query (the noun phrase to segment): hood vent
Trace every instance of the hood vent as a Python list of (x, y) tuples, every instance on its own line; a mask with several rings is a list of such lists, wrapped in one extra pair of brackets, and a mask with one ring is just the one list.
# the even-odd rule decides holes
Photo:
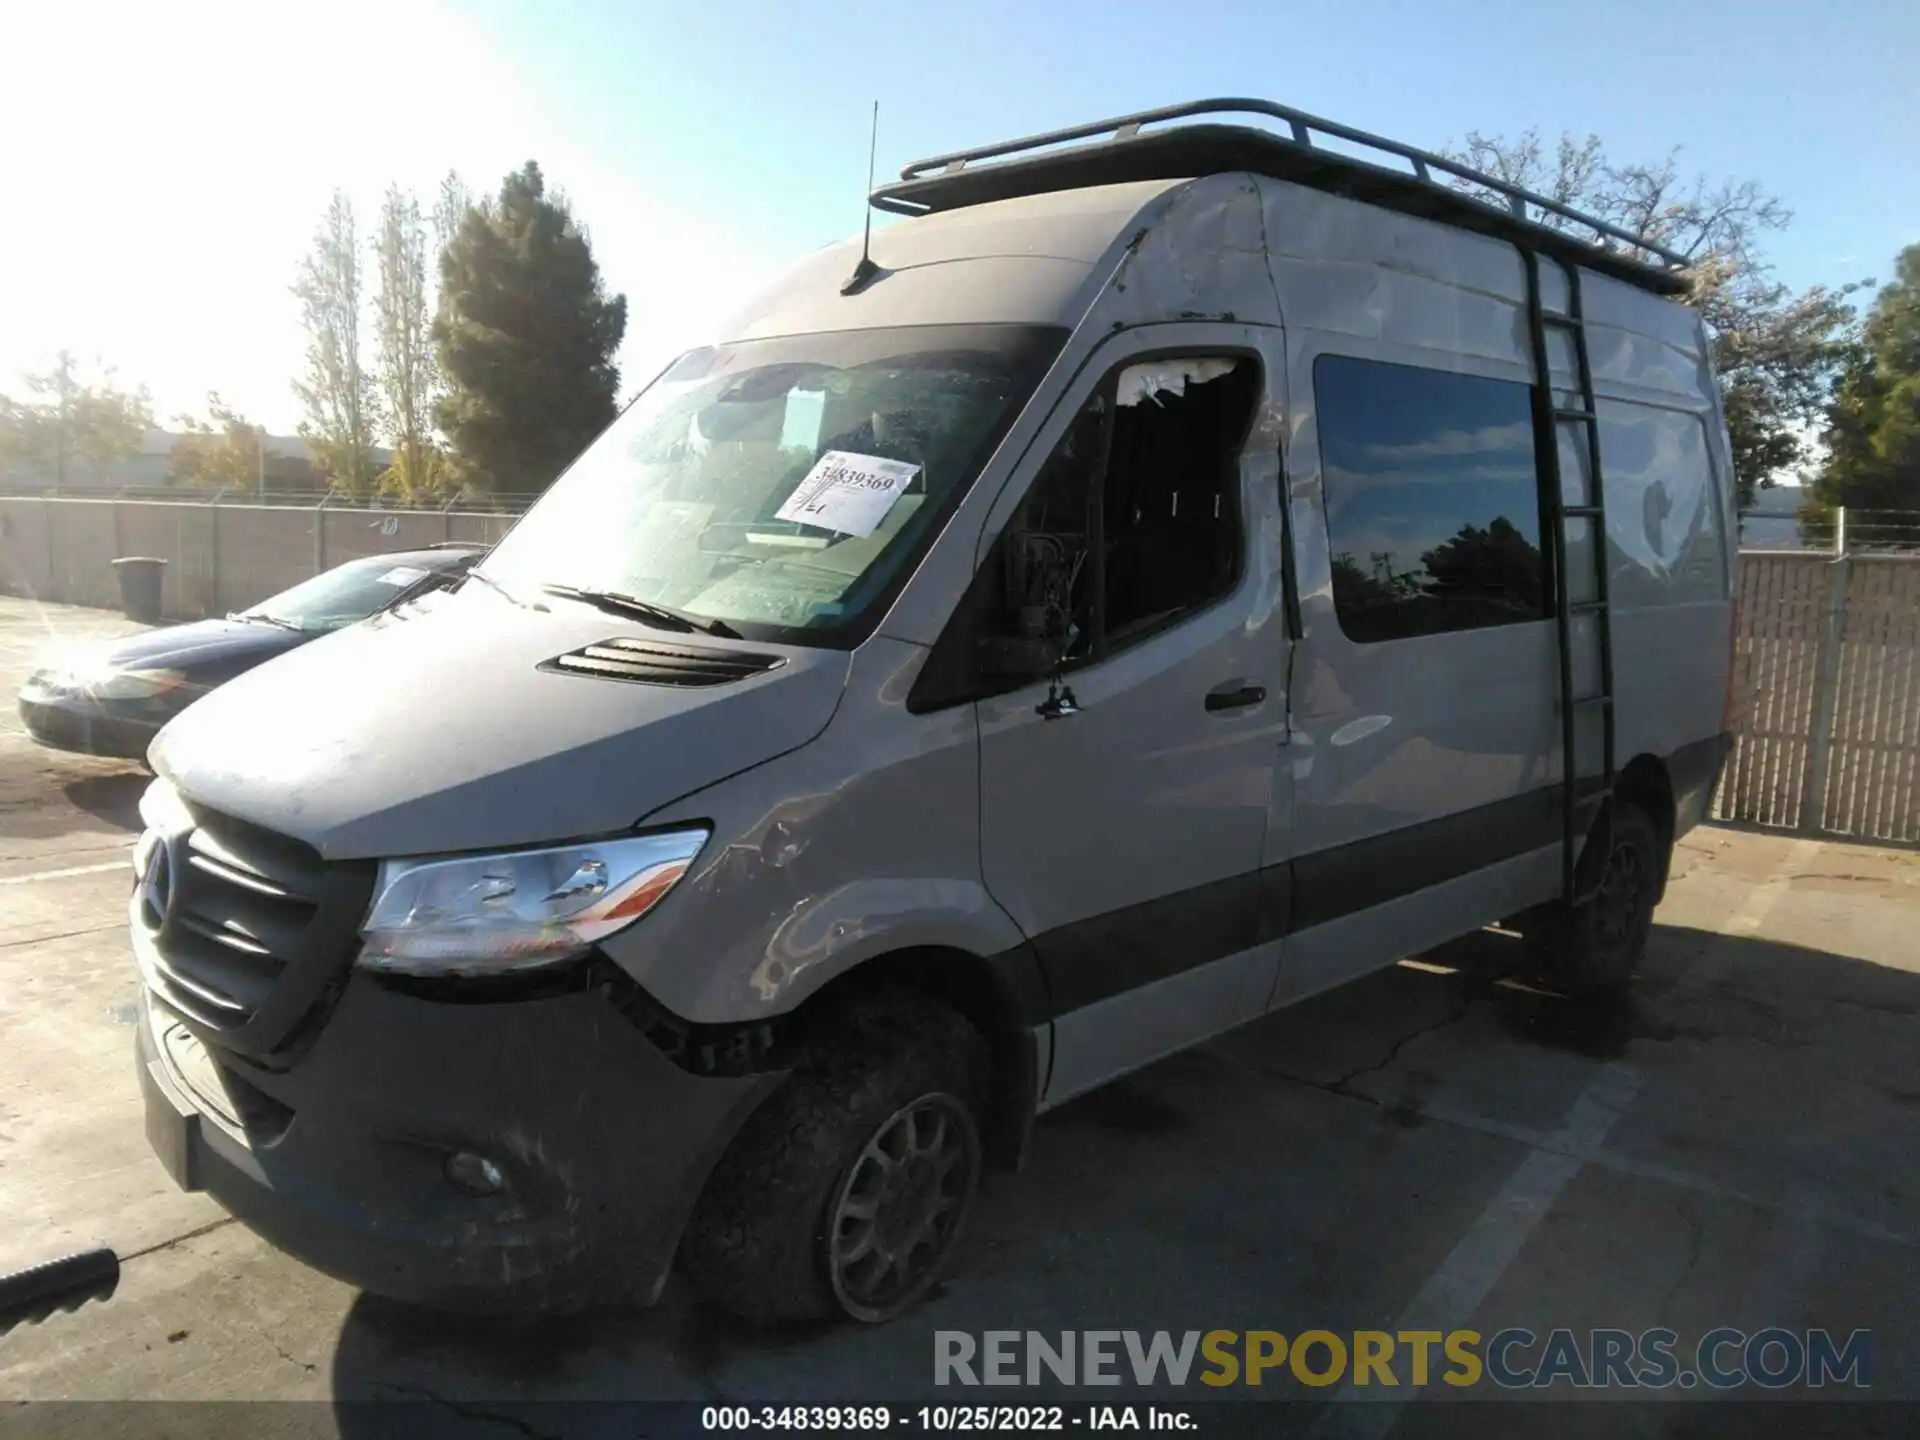
[(561, 656), (540, 667), (569, 673), (647, 684), (700, 687), (734, 683), (773, 670), (786, 662), (778, 655), (673, 646), (626, 638), (614, 638)]

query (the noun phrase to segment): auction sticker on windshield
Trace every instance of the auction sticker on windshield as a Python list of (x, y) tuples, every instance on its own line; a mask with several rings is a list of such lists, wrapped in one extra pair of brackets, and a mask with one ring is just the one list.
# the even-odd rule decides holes
[(827, 451), (776, 513), (777, 519), (816, 526), (859, 538), (870, 537), (920, 470), (919, 464), (850, 452)]

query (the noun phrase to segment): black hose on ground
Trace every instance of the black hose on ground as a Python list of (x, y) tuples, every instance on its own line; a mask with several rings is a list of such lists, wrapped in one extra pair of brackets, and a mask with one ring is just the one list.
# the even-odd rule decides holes
[(92, 1300), (106, 1300), (115, 1292), (120, 1276), (120, 1260), (112, 1249), (98, 1248), (49, 1261), (0, 1277), (0, 1334), (4, 1334), (21, 1324), (39, 1322), (60, 1311), (72, 1311)]

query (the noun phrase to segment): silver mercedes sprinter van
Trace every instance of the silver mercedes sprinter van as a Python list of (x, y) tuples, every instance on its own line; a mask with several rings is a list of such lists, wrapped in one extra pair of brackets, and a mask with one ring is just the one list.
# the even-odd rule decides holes
[(373, 1291), (434, 1306), (559, 1308), (654, 1300), (675, 1263), (713, 1299), (747, 1316), (896, 1316), (949, 1265), (984, 1170), (1018, 1165), (1036, 1114), (1162, 1056), (1492, 921), (1517, 923), (1571, 990), (1621, 986), (1637, 961), (1675, 837), (1702, 818), (1724, 754), (1734, 561), (1729, 446), (1680, 256), (1435, 156), (1261, 101), (1188, 104), (924, 161), (871, 197), (906, 220), (816, 254), (648, 387), (459, 587), (319, 641), (194, 705), (156, 740), (129, 919), (145, 995), (137, 1035), (150, 1141), (170, 1172), (288, 1251)]

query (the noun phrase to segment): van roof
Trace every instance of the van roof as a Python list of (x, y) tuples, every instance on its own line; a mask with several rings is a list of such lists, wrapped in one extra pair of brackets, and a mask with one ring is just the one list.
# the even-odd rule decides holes
[[(1268, 101), (1218, 97), (1165, 107), (914, 161), (903, 168), (900, 180), (874, 190), (871, 203), (895, 214), (918, 215), (1067, 190), (1240, 171), (1271, 176), (1504, 239), (1666, 296), (1687, 291), (1689, 257), (1611, 223), (1448, 158)], [(1216, 113), (1250, 115), (1286, 123), (1287, 134), (1248, 125), (1192, 124), (1141, 134), (1141, 127)], [(1402, 169), (1314, 143), (1315, 133), (1392, 158)], [(1458, 185), (1472, 186), (1493, 199), (1481, 199)]]
[(892, 325), (1002, 323), (1072, 325), (1086, 309), (1089, 282), (1116, 240), (1156, 197), (1190, 182), (1181, 178), (1050, 191), (955, 209), (874, 229), (871, 248), (890, 278), (848, 297), (842, 288), (863, 248), (859, 231), (801, 258), (755, 294), (721, 328), (719, 337), (730, 340)]

